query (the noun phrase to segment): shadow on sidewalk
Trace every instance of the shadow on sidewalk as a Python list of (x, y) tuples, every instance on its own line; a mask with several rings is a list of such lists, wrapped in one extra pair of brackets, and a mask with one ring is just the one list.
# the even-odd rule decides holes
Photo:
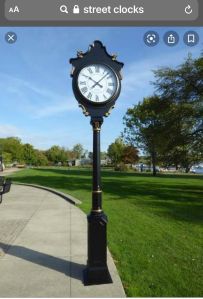
[(6, 254), (14, 256), (44, 267), (46, 267), (59, 272), (63, 273), (68, 276), (72, 278), (74, 278), (78, 280), (83, 281), (83, 270), (85, 269), (85, 265), (66, 260), (56, 257), (40, 252), (21, 246), (15, 245), (11, 245), (4, 243), (0, 242), (0, 251), (2, 251)]

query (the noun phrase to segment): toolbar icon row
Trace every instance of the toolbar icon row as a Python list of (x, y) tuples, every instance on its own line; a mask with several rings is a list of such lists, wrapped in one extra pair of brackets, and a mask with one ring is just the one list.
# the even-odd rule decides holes
[[(188, 46), (192, 47), (197, 45), (199, 42), (199, 36), (197, 32), (193, 31), (188, 31), (184, 34), (183, 39), (184, 43)], [(144, 41), (147, 46), (151, 47), (155, 46), (159, 43), (160, 39), (159, 34), (155, 31), (149, 31), (145, 33), (144, 37)], [(174, 31), (169, 31), (165, 33), (163, 39), (166, 45), (171, 47), (176, 46), (179, 42), (180, 39), (178, 33)]]

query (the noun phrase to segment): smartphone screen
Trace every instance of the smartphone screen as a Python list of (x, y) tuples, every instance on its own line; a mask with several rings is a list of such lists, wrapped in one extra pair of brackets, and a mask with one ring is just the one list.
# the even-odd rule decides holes
[[(38, 184), (64, 191), (82, 200), (93, 190), (93, 202), (92, 211), (102, 211), (100, 194), (102, 185), (104, 190), (104, 206), (110, 216), (109, 244), (120, 278), (119, 286), (123, 291), (116, 293), (110, 286), (96, 290), (95, 297), (117, 297), (121, 296), (142, 297), (197, 297), (202, 295), (200, 239), (200, 199), (202, 195), (203, 153), (203, 2), (199, 0), (111, 0), (57, 0), (0, 0), (0, 175), (12, 168), (20, 170), (16, 181)], [(50, 263), (38, 261), (40, 265), (60, 272), (61, 258), (57, 254)], [(29, 296), (29, 289), (24, 294), (22, 285), (9, 293), (9, 285), (6, 281), (8, 287), (2, 292), (3, 296)], [(58, 294), (53, 288), (53, 297), (85, 296), (85, 291), (69, 293), (60, 289)], [(50, 293), (34, 291), (42, 287), (38, 284), (33, 290), (35, 296), (49, 297)], [(91, 201), (85, 200), (81, 209), (87, 214), (91, 207)], [(26, 261), (33, 252), (29, 251), (24, 258), (22, 252), (18, 255)], [(50, 278), (48, 285), (56, 283)], [(73, 274), (72, 278), (83, 283)], [(42, 272), (36, 270), (36, 277)], [(87, 296), (94, 296), (87, 292)]]

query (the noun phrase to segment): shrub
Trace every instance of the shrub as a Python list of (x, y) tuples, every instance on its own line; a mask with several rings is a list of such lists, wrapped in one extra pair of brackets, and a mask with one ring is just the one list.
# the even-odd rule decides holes
[(129, 169), (129, 168), (126, 164), (122, 163), (121, 163), (117, 165), (116, 165), (114, 169), (116, 171), (128, 171)]

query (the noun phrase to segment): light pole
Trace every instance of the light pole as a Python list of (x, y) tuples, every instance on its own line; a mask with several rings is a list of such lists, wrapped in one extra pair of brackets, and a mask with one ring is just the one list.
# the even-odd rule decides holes
[(107, 217), (102, 209), (101, 169), (100, 168), (100, 134), (103, 118), (108, 116), (116, 101), (120, 94), (122, 77), (120, 72), (123, 66), (123, 63), (117, 61), (115, 55), (109, 55), (106, 49), (100, 41), (95, 41), (86, 53), (79, 51), (77, 57), (69, 60), (73, 67), (71, 75), (73, 79), (72, 82), (73, 91), (76, 98), (85, 115), (91, 117), (91, 123), (93, 130), (93, 171), (92, 194), (92, 208), (89, 215), (87, 216), (88, 224), (88, 254), (87, 267), (84, 276), (84, 281), (86, 285), (91, 284), (100, 284), (112, 282), (107, 263)]

